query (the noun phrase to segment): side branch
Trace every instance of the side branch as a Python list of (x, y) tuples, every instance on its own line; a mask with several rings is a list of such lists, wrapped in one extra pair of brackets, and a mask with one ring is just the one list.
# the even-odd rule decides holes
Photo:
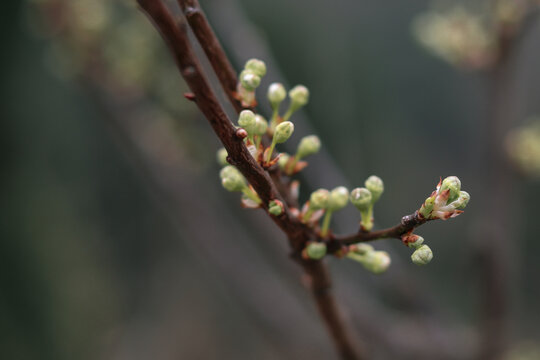
[(387, 238), (392, 238), (401, 239), (401, 236), (412, 231), (417, 227), (427, 222), (428, 220), (421, 216), (417, 211), (413, 214), (407, 215), (402, 218), (400, 223), (390, 228), (369, 232), (360, 231), (355, 234), (344, 236), (333, 236), (328, 243), (328, 252), (333, 253), (339, 250), (343, 245), (349, 245), (361, 242), (365, 242)]
[(237, 112), (240, 112), (243, 108), (240, 101), (236, 97), (237, 75), (232, 65), (228, 59), (222, 47), (199, 4), (198, 0), (177, 0), (191, 28), (208, 59), (220, 82), (228, 98)]

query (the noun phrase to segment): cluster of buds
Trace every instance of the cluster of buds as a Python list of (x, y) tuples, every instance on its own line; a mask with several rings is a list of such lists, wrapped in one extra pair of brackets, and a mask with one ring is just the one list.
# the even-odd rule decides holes
[(309, 100), (309, 91), (304, 85), (297, 85), (291, 89), (288, 93), (290, 101), (289, 106), (283, 116), (280, 116), (280, 105), (285, 100), (287, 93), (284, 87), (281, 83), (272, 83), (268, 89), (267, 96), (273, 111), (270, 126), (270, 131), (273, 132), (277, 127), (281, 123), (289, 120), (292, 114), (307, 104)]
[(252, 108), (256, 106), (255, 90), (259, 87), (262, 78), (266, 73), (266, 66), (263, 61), (256, 59), (251, 59), (246, 62), (243, 70), (239, 76), (239, 82), (237, 86), (237, 97), (241, 102), (243, 107)]
[(472, 13), (463, 7), (458, 5), (444, 12), (435, 10), (429, 11), (417, 17), (413, 24), (414, 35), (421, 44), (434, 54), (453, 65), (460, 67), (476, 69), (487, 67), (492, 63), (496, 54), (496, 46), (494, 34), (481, 16)]
[(342, 209), (348, 204), (349, 192), (347, 188), (340, 186), (330, 191), (323, 189), (319, 189), (312, 193), (308, 202), (306, 202), (300, 214), (301, 220), (308, 225), (314, 227), (322, 216), (324, 213), (324, 219), (321, 227), (320, 234), (323, 238), (328, 235), (330, 223), (333, 213)]
[(510, 158), (522, 173), (534, 177), (540, 177), (540, 119), (533, 119), (529, 124), (515, 129), (510, 132), (506, 139), (506, 148)]
[(360, 243), (362, 244), (351, 245), (348, 252), (346, 256), (350, 259), (354, 260), (362, 264), (365, 269), (375, 274), (380, 274), (386, 271), (389, 267), (391, 263), (391, 259), (388, 253), (384, 251), (377, 251), (370, 245)]
[(419, 215), (428, 220), (440, 219), (444, 220), (458, 216), (467, 205), (470, 199), (470, 195), (466, 192), (461, 190), (461, 181), (455, 176), (450, 176), (439, 182), (435, 191), (432, 192), (431, 196), (427, 198), (418, 211)]
[(384, 191), (384, 182), (378, 177), (372, 174), (365, 182), (365, 187), (356, 188), (351, 191), (350, 199), (352, 204), (355, 205), (360, 212), (361, 216), (360, 226), (362, 231), (371, 231), (374, 223), (373, 214), (373, 208), (375, 203), (380, 197)]
[(427, 265), (431, 261), (433, 257), (433, 253), (430, 247), (426, 244), (424, 244), (424, 238), (420, 236), (415, 234), (410, 233), (402, 236), (402, 242), (407, 246), (415, 250), (411, 256), (411, 259), (413, 263), (420, 266), (423, 265)]

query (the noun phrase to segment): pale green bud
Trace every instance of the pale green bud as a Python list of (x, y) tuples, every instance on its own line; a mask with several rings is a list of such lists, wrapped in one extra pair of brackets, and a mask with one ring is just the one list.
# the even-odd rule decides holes
[(258, 114), (256, 115), (255, 116), (255, 134), (260, 136), (265, 134), (267, 130), (268, 127), (268, 123), (264, 117)]
[(278, 161), (279, 166), (281, 170), (285, 170), (285, 168), (290, 158), (290, 155), (286, 153), (281, 153), (280, 157)]
[(363, 212), (364, 211), (368, 211), (372, 204), (372, 195), (370, 191), (366, 188), (356, 188), (351, 191), (350, 198), (351, 203), (357, 207), (359, 211)]
[(430, 215), (434, 207), (435, 197), (433, 196), (427, 198), (419, 211), (420, 214), (425, 218), (429, 218)]
[(307, 104), (309, 100), (309, 91), (305, 86), (301, 85), (297, 85), (289, 91), (289, 97), (291, 100), (291, 109), (294, 111)]
[(256, 118), (254, 113), (250, 110), (242, 110), (239, 116), (238, 123), (241, 127), (245, 129), (249, 135), (253, 135), (255, 133), (256, 125)]
[(259, 76), (252, 71), (250, 70), (243, 70), (240, 75), (240, 82), (243, 88), (244, 88), (249, 91), (254, 91), (260, 84), (261, 80), (260, 76)]
[(227, 190), (232, 192), (236, 191), (240, 191), (244, 190), (247, 185), (246, 179), (244, 177), (233, 165), (227, 165), (220, 171), (220, 175), (222, 182), (223, 187)]
[(375, 274), (381, 274), (387, 270), (391, 263), (391, 259), (388, 253), (384, 251), (374, 251), (366, 253), (363, 257), (362, 263), (367, 270)]
[(442, 182), (439, 192), (445, 191), (446, 189), (450, 189), (450, 194), (448, 199), (449, 203), (455, 200), (459, 197), (461, 188), (461, 182), (458, 177), (454, 176), (450, 176), (445, 178)]
[(264, 62), (260, 60), (254, 58), (247, 61), (244, 67), (247, 70), (251, 70), (252, 72), (260, 77), (263, 77), (266, 73), (267, 70)]
[(268, 89), (267, 96), (272, 106), (272, 108), (277, 108), (281, 102), (285, 99), (286, 95), (286, 91), (284, 87), (281, 83), (272, 83), (269, 87)]
[(271, 201), (269, 204), (268, 212), (273, 215), (276, 216), (278, 216), (282, 214), (284, 210), (282, 205), (280, 201), (279, 203), (276, 201)]
[(372, 202), (375, 203), (380, 197), (384, 191), (384, 185), (382, 179), (377, 176), (373, 175), (372, 174), (365, 182), (365, 187), (371, 192), (372, 196)]
[(361, 243), (351, 246), (351, 251), (360, 255), (364, 255), (370, 252), (373, 252), (374, 250), (373, 246), (364, 243)]
[(424, 242), (424, 238), (418, 235), (414, 235), (416, 238), (417, 239), (413, 242), (408, 242), (407, 244), (409, 248), (419, 249), (423, 244)]
[(296, 152), (297, 159), (303, 158), (307, 156), (312, 155), (318, 152), (321, 146), (320, 139), (315, 135), (310, 135), (302, 138), (298, 146), (297, 153)]
[(306, 254), (307, 254), (309, 258), (316, 260), (322, 259), (326, 254), (327, 250), (326, 244), (318, 242), (310, 242), (306, 247)]
[(339, 210), (343, 208), (347, 205), (349, 197), (349, 193), (346, 187), (341, 186), (332, 190), (329, 197), (328, 204), (328, 211), (335, 211)]
[(330, 194), (328, 190), (324, 189), (319, 189), (317, 190), (311, 194), (310, 199), (310, 209), (317, 210), (326, 208), (328, 205), (329, 200), (329, 196)]
[(414, 252), (411, 256), (412, 262), (417, 265), (425, 265), (427, 264), (431, 261), (433, 257), (433, 253), (431, 249), (426, 245), (422, 245), (416, 250)]
[(460, 194), (457, 200), (456, 200), (451, 204), (456, 207), (455, 208), (460, 210), (464, 209), (467, 205), (470, 199), (470, 195), (466, 192), (464, 191), (460, 191)]
[(218, 164), (222, 166), (224, 166), (228, 165), (227, 158), (228, 154), (226, 149), (224, 148), (220, 148), (217, 152), (216, 156)]
[(291, 121), (286, 121), (281, 123), (277, 126), (275, 130), (273, 139), (275, 143), (279, 144), (284, 142), (289, 139), (292, 134), (294, 130), (294, 125)]

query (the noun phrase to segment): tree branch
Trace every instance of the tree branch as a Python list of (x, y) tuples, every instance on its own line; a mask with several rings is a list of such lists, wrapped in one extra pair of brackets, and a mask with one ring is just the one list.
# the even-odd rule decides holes
[(177, 0), (193, 32), (206, 55), (224, 90), (228, 98), (237, 112), (240, 112), (243, 108), (241, 102), (236, 98), (237, 75), (232, 65), (228, 59), (221, 45), (208, 21), (197, 0)]
[[(229, 155), (228, 160), (231, 164), (235, 165), (253, 187), (263, 202), (262, 206), (266, 209), (270, 201), (276, 199), (283, 201), (270, 177), (252, 157), (241, 139), (236, 136), (236, 130), (224, 112), (203, 74), (202, 69), (189, 43), (186, 31), (176, 22), (161, 0), (136, 0), (158, 30), (169, 47), (173, 55), (183, 77), (194, 95), (194, 99), (201, 111), (209, 121), (214, 131), (225, 147)], [(306, 242), (314, 237), (313, 231), (301, 223), (291, 215), (286, 203), (283, 214), (277, 217), (271, 216), (274, 221), (287, 235), (293, 251), (293, 258), (301, 264), (309, 278), (310, 287), (318, 306), (319, 311), (324, 320), (338, 350), (343, 359), (361, 359), (360, 353), (351, 340), (351, 333), (347, 331), (335, 301), (330, 291), (331, 285), (330, 278), (323, 262), (302, 259), (299, 255)]]
[(365, 242), (387, 238), (392, 238), (401, 239), (401, 236), (412, 231), (417, 227), (429, 221), (420, 215), (417, 210), (414, 214), (407, 215), (402, 218), (400, 223), (392, 227), (380, 230), (368, 232), (360, 231), (355, 234), (344, 236), (332, 236), (328, 243), (328, 252), (333, 253), (340, 249), (343, 245), (349, 245), (361, 242)]

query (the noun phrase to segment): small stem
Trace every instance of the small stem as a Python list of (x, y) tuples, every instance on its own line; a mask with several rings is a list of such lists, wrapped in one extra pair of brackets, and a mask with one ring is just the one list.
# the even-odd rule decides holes
[(242, 192), (245, 196), (259, 204), (261, 203), (261, 199), (259, 197), (252, 189), (247, 186), (242, 190)]
[(294, 111), (293, 112), (292, 108), (289, 108), (286, 113), (285, 113), (283, 117), (283, 121), (288, 121), (289, 119), (292, 115)]
[(262, 135), (258, 135), (257, 138), (255, 146), (256, 144), (257, 155), (258, 153), (262, 139)]
[(303, 217), (302, 219), (305, 224), (311, 217), (315, 210), (310, 207), (306, 212)]
[(274, 150), (276, 144), (274, 140), (275, 139), (273, 139), (270, 147), (268, 151), (266, 162), (270, 162), (271, 160), (272, 154)]
[(321, 236), (324, 237), (327, 235), (329, 227), (332, 214), (332, 211), (327, 210), (324, 217), (323, 224), (321, 230)]
[(286, 170), (287, 175), (291, 175), (292, 174), (297, 163), (300, 158), (297, 157), (297, 155), (295, 155), (290, 163), (285, 170)]
[(274, 131), (278, 124), (279, 115), (279, 111), (278, 107), (274, 108), (273, 107), (273, 111), (271, 120), (270, 125), (270, 129), (273, 136)]
[(361, 225), (363, 229), (367, 231), (371, 231), (373, 227), (373, 206), (371, 206), (367, 211), (363, 212), (361, 212)]

